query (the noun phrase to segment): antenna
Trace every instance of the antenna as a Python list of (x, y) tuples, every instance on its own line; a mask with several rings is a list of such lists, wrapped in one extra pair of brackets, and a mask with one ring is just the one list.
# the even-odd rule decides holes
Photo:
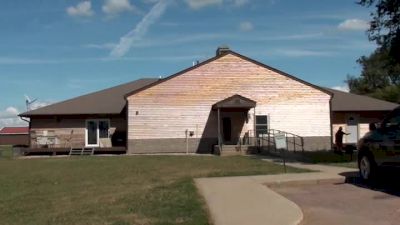
[(192, 62), (192, 66), (195, 66), (199, 64), (200, 62), (200, 60), (196, 60)]
[(25, 96), (25, 102), (27, 111), (30, 111), (31, 110), (31, 106), (36, 100), (37, 102), (37, 98), (33, 100), (31, 100), (31, 98), (27, 95), (25, 93), (24, 98)]

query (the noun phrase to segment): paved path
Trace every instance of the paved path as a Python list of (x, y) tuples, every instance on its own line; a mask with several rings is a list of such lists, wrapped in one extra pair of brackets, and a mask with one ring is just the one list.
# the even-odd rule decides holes
[(296, 163), (286, 163), (290, 166), (308, 169), (319, 171), (319, 172), (253, 176), (233, 177), (211, 178), (200, 178), (195, 180), (196, 185), (200, 192), (204, 197), (210, 212), (213, 225), (297, 225), (302, 221), (303, 217), (302, 210), (294, 203), (273, 191), (266, 186), (278, 186), (282, 184), (289, 184), (336, 183), (343, 183), (346, 178), (339, 173), (352, 172), (355, 170), (341, 167), (326, 166)]

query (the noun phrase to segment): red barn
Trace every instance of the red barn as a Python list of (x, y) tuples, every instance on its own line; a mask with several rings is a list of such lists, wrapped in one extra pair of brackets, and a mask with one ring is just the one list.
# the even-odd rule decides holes
[(0, 145), (29, 145), (29, 127), (3, 127), (0, 131)]

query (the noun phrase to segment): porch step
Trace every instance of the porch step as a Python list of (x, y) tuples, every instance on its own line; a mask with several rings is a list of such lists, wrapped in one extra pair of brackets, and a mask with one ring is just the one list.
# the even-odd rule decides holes
[(78, 156), (89, 155), (93, 155), (94, 153), (94, 148), (71, 148), (69, 154), (71, 156)]
[(236, 145), (223, 145), (222, 148), (222, 152), (220, 152), (220, 155), (223, 156), (243, 155), (248, 153), (248, 148), (249, 150), (250, 145), (240, 145), (242, 146)]

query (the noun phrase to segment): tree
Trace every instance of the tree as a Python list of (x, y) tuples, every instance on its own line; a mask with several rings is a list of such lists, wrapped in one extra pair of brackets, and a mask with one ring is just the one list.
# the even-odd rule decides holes
[(371, 13), (372, 19), (368, 32), (369, 40), (374, 41), (381, 47), (389, 50), (389, 54), (398, 61), (400, 61), (400, 0), (361, 0), (357, 3), (363, 6), (369, 7), (375, 4), (376, 12)]
[(356, 61), (362, 66), (362, 71), (359, 77), (348, 76), (347, 81), (351, 93), (363, 94), (390, 101), (396, 102), (400, 102), (400, 0), (360, 0), (357, 4), (368, 7), (375, 5), (376, 11), (371, 13), (372, 19), (368, 32), (368, 36), (371, 41), (375, 41), (379, 47), (370, 55), (361, 57)]

